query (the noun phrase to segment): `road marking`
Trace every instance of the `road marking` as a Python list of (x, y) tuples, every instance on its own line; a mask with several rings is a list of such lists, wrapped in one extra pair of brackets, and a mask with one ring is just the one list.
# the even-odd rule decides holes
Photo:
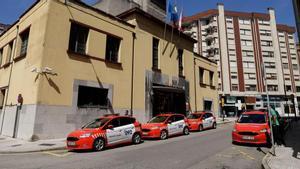
[(60, 152), (62, 151), (46, 151), (41, 153), (51, 155), (53, 156), (60, 157), (60, 158), (65, 157), (73, 153), (68, 152), (64, 153), (62, 153)]
[(247, 153), (234, 147), (231, 147), (235, 150), (236, 150), (245, 157), (249, 158), (248, 159), (254, 160), (256, 159)]

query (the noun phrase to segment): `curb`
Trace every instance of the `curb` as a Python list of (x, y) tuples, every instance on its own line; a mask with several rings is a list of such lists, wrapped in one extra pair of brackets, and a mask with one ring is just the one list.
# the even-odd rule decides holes
[(218, 122), (220, 123), (217, 122), (218, 125), (227, 124), (229, 123), (233, 123), (233, 121), (225, 121), (223, 122)]
[(271, 168), (268, 163), (269, 162), (271, 157), (272, 157), (272, 154), (269, 152), (263, 157), (262, 162), (262, 168), (265, 169), (271, 169)]
[(43, 152), (47, 151), (62, 150), (66, 150), (66, 147), (65, 146), (63, 147), (50, 148), (44, 149), (31, 150), (17, 151), (13, 151), (15, 150), (9, 151), (0, 151), (0, 154), (19, 154), (30, 153)]

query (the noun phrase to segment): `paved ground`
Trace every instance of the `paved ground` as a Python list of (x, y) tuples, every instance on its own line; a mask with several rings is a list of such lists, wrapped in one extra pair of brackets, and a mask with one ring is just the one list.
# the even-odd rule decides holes
[[(146, 141), (141, 145), (125, 146), (107, 150), (102, 152), (84, 152), (78, 153), (72, 152), (68, 152), (64, 150), (35, 153), (0, 155), (0, 168), (3, 169), (53, 169), (261, 169), (261, 163), (264, 153), (257, 150), (257, 147), (237, 146), (231, 144), (231, 136), (232, 124), (225, 124), (215, 130), (210, 130), (198, 133), (192, 133), (188, 136), (175, 137), (164, 141)], [(269, 150), (265, 148), (261, 149), (265, 152)]]
[(299, 169), (300, 167), (300, 135), (299, 137), (300, 131), (300, 121), (292, 123), (292, 126), (287, 132), (285, 139), (286, 145), (276, 146), (275, 147), (276, 156), (272, 156), (270, 153), (266, 158), (266, 165), (271, 168), (274, 169), (280, 169), (284, 168), (291, 169)]

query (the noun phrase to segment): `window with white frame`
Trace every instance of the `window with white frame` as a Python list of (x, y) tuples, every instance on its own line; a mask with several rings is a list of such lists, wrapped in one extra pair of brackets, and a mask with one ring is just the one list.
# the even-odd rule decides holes
[(263, 51), (262, 53), (263, 57), (267, 57), (272, 58), (274, 57), (274, 52), (268, 51)]
[(269, 80), (277, 80), (277, 74), (275, 73), (266, 73), (266, 79)]
[(272, 41), (262, 40), (261, 42), (261, 46), (266, 46), (270, 47), (274, 45), (273, 44)]
[(268, 26), (270, 25), (270, 21), (264, 20), (258, 20), (259, 25), (263, 25)]
[(227, 28), (227, 33), (230, 34), (234, 34), (234, 32), (233, 28)]
[(239, 24), (244, 25), (250, 25), (250, 20), (246, 19), (239, 19)]
[(245, 57), (253, 57), (254, 56), (254, 52), (249, 50), (242, 50), (242, 56)]
[(256, 74), (254, 73), (244, 73), (245, 80), (255, 80), (256, 78)]
[(231, 90), (234, 91), (238, 91), (238, 84), (232, 84), (231, 86)]
[(274, 69), (276, 68), (276, 63), (274, 62), (264, 62), (265, 66), (265, 68)]
[(253, 44), (251, 40), (243, 40), (242, 38), (241, 43), (241, 45), (244, 46), (252, 46)]
[(238, 75), (237, 72), (231, 72), (231, 79), (237, 79)]
[(251, 30), (247, 29), (240, 29), (240, 34), (243, 35), (249, 35), (250, 37), (251, 33)]
[(235, 60), (231, 60), (230, 63), (230, 67), (237, 67), (237, 62)]
[(257, 89), (256, 85), (254, 85), (246, 84), (245, 86), (245, 90), (248, 91), (256, 91)]
[(271, 36), (271, 31), (269, 30), (260, 30), (260, 35), (263, 36)]
[(252, 61), (243, 61), (243, 67), (246, 68), (255, 68), (255, 63)]

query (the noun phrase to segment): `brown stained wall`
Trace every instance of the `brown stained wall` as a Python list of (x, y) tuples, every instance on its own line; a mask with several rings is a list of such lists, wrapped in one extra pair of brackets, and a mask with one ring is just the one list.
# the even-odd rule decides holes
[(254, 30), (254, 35), (256, 39), (255, 38), (254, 42), (256, 45), (255, 51), (256, 59), (257, 66), (256, 67), (257, 77), (258, 85), (260, 90), (257, 91), (264, 92), (265, 92), (265, 86), (262, 73), (261, 69), (263, 65), (262, 51), (261, 46), (261, 42), (260, 38), (259, 29), (258, 19), (254, 19), (254, 26), (253, 24)]
[(234, 29), (235, 43), (236, 51), (237, 63), (238, 71), (239, 89), (240, 92), (244, 92), (245, 90), (244, 73), (243, 67), (242, 52), (241, 45), (240, 34), (239, 25), (239, 21), (238, 17), (234, 17), (233, 19)]
[(286, 44), (287, 54), (289, 65), (290, 73), (291, 77), (292, 91), (295, 92), (296, 92), (295, 82), (293, 69), (291, 57), (289, 43), (288, 35), (285, 31), (284, 35), (285, 33), (285, 40)]

